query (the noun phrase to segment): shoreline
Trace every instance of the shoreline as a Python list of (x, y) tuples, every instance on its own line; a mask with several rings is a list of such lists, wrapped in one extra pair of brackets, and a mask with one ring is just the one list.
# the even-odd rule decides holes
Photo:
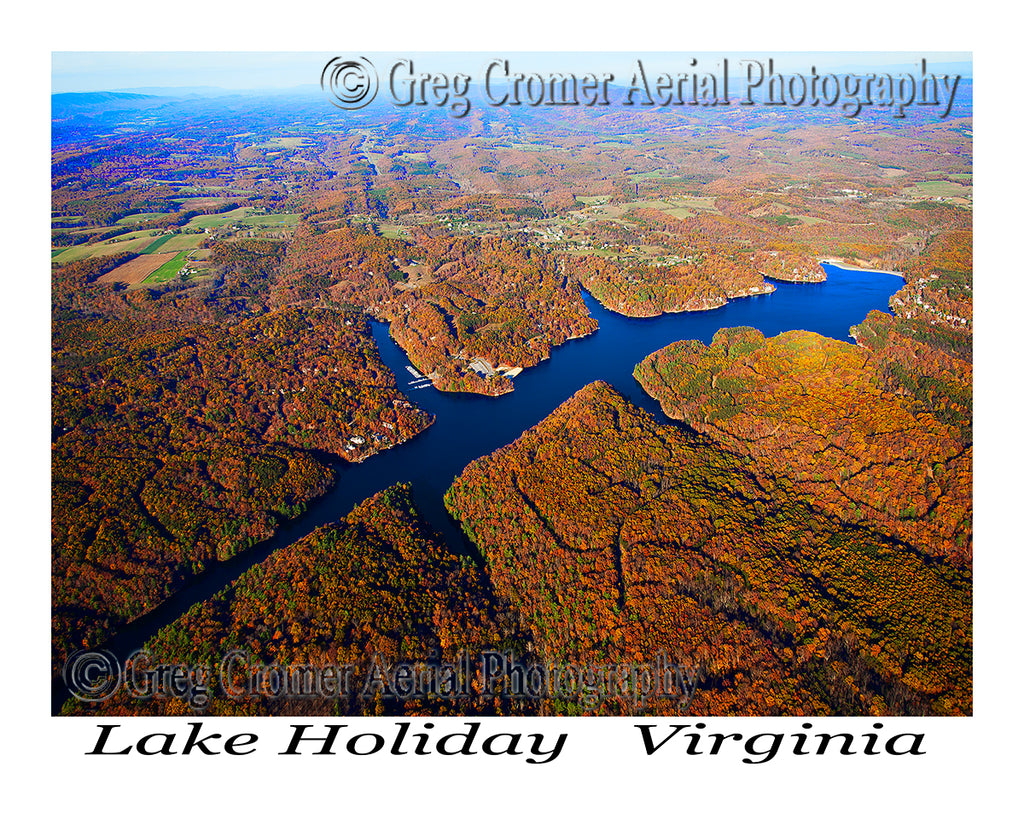
[(870, 272), (879, 273), (896, 276), (906, 281), (904, 274), (897, 271), (858, 267), (851, 265), (848, 263), (829, 258), (818, 259), (819, 264), (828, 264), (839, 269), (857, 272)]

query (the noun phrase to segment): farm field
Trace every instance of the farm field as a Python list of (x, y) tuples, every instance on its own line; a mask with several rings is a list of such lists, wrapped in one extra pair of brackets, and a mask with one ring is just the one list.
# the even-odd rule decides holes
[(187, 258), (187, 254), (184, 250), (174, 254), (156, 254), (165, 259), (164, 263), (152, 271), (144, 281), (145, 284), (159, 283), (163, 283), (175, 277), (180, 271), (185, 264)]
[(907, 195), (918, 198), (945, 197), (961, 197), (966, 198), (972, 195), (972, 187), (945, 180), (920, 181), (911, 187), (906, 188), (901, 192)]
[(241, 207), (219, 214), (214, 214), (198, 216), (189, 221), (188, 227), (193, 228), (208, 228), (212, 229), (226, 226), (232, 224), (240, 219), (251, 215), (253, 210), (251, 207)]
[(212, 230), (232, 225), (239, 225), (249, 227), (292, 227), (298, 222), (299, 214), (290, 213), (284, 214), (255, 214), (253, 207), (240, 207), (224, 213), (199, 216), (193, 218), (188, 224), (188, 228), (208, 228)]
[(238, 220), (238, 224), (251, 227), (294, 227), (298, 222), (299, 218), (299, 214), (295, 213), (286, 213), (284, 214), (271, 214), (247, 216)]
[(173, 234), (165, 234), (156, 239), (143, 251), (146, 254), (153, 254), (161, 251), (164, 245), (168, 243), (173, 238)]
[(407, 238), (407, 233), (406, 229), (399, 225), (385, 223), (381, 223), (377, 226), (382, 237), (390, 239), (402, 239)]
[(302, 137), (279, 137), (268, 140), (259, 147), (265, 147), (289, 149), (294, 149), (305, 146), (309, 142), (308, 138)]
[(720, 214), (715, 205), (715, 197), (684, 197), (668, 197), (664, 199), (636, 200), (617, 205), (607, 204), (607, 197), (578, 197), (578, 200), (587, 204), (588, 199), (593, 200), (593, 210), (587, 212), (586, 217), (597, 221), (618, 219), (630, 211), (640, 209), (651, 209), (661, 211), (682, 221), (698, 212)]
[(150, 254), (158, 251), (165, 252), (187, 250), (198, 247), (203, 238), (203, 234), (168, 234), (156, 240), (153, 244), (146, 248), (145, 253)]
[(153, 240), (151, 233), (127, 239), (112, 242), (87, 245), (79, 245), (68, 248), (52, 258), (54, 262), (65, 263), (85, 259), (112, 255), (124, 252), (142, 252)]
[[(176, 197), (168, 200), (189, 209), (212, 208), (230, 203), (234, 200), (219, 197), (203, 196), (196, 196), (194, 197)], [(237, 205), (237, 199), (233, 202)]]
[(121, 265), (102, 276), (98, 281), (105, 283), (123, 283), (131, 285), (139, 285), (152, 273), (166, 263), (175, 258), (177, 254), (169, 253), (156, 253), (158, 254), (141, 255)]
[(164, 218), (168, 215), (166, 212), (142, 212), (144, 213), (129, 214), (116, 222), (120, 225), (127, 225), (141, 223), (154, 219)]

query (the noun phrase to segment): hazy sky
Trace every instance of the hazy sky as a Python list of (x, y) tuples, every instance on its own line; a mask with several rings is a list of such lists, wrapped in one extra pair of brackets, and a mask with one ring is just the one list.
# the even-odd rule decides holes
[[(399, 58), (412, 58), (417, 71), (454, 73), (459, 71), (477, 78), (492, 58), (509, 58), (512, 72), (611, 72), (619, 82), (630, 80), (637, 57), (642, 57), (647, 71), (686, 71), (691, 58), (698, 59), (697, 69), (712, 70), (724, 56), (735, 66), (741, 59), (775, 60), (775, 70), (786, 73), (809, 73), (812, 66), (821, 72), (863, 73), (894, 65), (913, 72), (921, 57), (927, 59), (930, 72), (970, 74), (971, 53), (942, 52), (660, 52), (563, 53), (559, 52), (463, 52), (408, 53), (371, 51), (358, 54), (369, 58), (381, 72)], [(53, 93), (157, 87), (182, 87), (211, 86), (228, 89), (266, 89), (318, 84), (323, 65), (337, 54), (324, 52), (52, 52), (51, 89)]]

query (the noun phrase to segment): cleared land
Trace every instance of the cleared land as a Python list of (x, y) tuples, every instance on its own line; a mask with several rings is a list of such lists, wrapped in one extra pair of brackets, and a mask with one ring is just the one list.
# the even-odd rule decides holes
[(306, 137), (277, 137), (269, 140), (257, 147), (267, 147), (293, 149), (300, 147), (304, 147), (309, 141)]
[(289, 213), (281, 214), (274, 213), (270, 214), (248, 216), (237, 220), (239, 225), (254, 227), (294, 227), (297, 223), (299, 219), (299, 214), (295, 213)]
[(179, 197), (169, 200), (175, 203), (186, 206), (186, 208), (193, 208), (197, 209), (204, 208), (213, 208), (227, 204), (232, 203), (231, 201), (222, 197), (201, 197)]
[(166, 257), (171, 257), (162, 264), (151, 272), (149, 276), (144, 280), (146, 284), (158, 283), (162, 283), (174, 278), (185, 264), (187, 256), (186, 251), (181, 251), (175, 254), (158, 254)]
[(105, 256), (123, 252), (140, 252), (152, 242), (152, 237), (147, 235), (127, 240), (105, 243), (73, 246), (53, 258), (56, 262), (63, 263), (88, 258)]
[(920, 182), (911, 187), (905, 188), (901, 193), (914, 197), (928, 198), (933, 197), (968, 197), (972, 192), (972, 187), (945, 180), (932, 180)]
[(393, 239), (404, 239), (408, 237), (407, 231), (400, 225), (385, 223), (379, 223), (379, 229), (380, 233), (383, 237)]
[(117, 224), (121, 225), (134, 224), (154, 219), (163, 218), (169, 215), (167, 212), (142, 212), (144, 213), (131, 214), (118, 220)]
[[(715, 197), (678, 196), (664, 199), (646, 200), (636, 200), (619, 205), (601, 204), (592, 206), (585, 213), (585, 218), (594, 221), (616, 221), (628, 211), (642, 208), (659, 210), (677, 219), (684, 220), (698, 211), (716, 214), (720, 213), (715, 206)], [(583, 198), (577, 197), (582, 202)]]
[(253, 209), (250, 207), (241, 207), (219, 214), (213, 214), (194, 217), (188, 224), (189, 227), (196, 228), (210, 228), (212, 229), (232, 224), (242, 218), (251, 215)]
[(166, 243), (172, 238), (172, 235), (168, 234), (162, 236), (151, 243), (143, 252), (146, 254), (154, 254), (161, 250)]
[(162, 266), (174, 259), (179, 254), (169, 253), (158, 253), (139, 256), (121, 265), (102, 276), (98, 281), (109, 283), (119, 282), (134, 285), (141, 284), (149, 275)]
[[(158, 249), (164, 252), (187, 250), (197, 248), (203, 239), (205, 234), (175, 234), (164, 237)], [(154, 248), (152, 244), (145, 252), (152, 253)]]
[(230, 225), (236, 225), (248, 227), (293, 227), (299, 221), (299, 213), (288, 213), (254, 214), (254, 207), (240, 207), (224, 213), (199, 216), (193, 218), (187, 225), (191, 228), (208, 228), (212, 230)]

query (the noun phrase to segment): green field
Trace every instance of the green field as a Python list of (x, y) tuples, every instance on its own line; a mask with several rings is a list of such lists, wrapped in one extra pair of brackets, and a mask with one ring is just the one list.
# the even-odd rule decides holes
[(224, 213), (198, 216), (193, 218), (187, 225), (191, 228), (208, 228), (212, 230), (221, 227), (232, 225), (248, 227), (294, 227), (300, 217), (295, 213), (255, 215), (253, 207), (240, 207)]
[[(233, 195), (240, 195), (252, 193), (251, 191), (223, 186), (195, 187), (197, 186), (180, 186), (177, 191), (181, 195), (194, 197), (207, 195), (211, 192), (227, 192)], [(179, 184), (172, 182), (168, 184)]]
[(407, 238), (407, 234), (405, 230), (402, 226), (393, 224), (382, 223), (378, 226), (381, 236), (391, 239), (403, 239)]
[(606, 258), (618, 258), (618, 252), (613, 250), (600, 248), (592, 248), (570, 247), (565, 251), (571, 255), (586, 256), (598, 256)]
[(626, 210), (638, 208), (649, 209), (653, 209), (665, 211), (671, 209), (673, 205), (663, 200), (637, 200), (623, 204), (622, 208)]
[(168, 252), (186, 250), (190, 250), (198, 247), (204, 237), (204, 234), (165, 234), (159, 238), (146, 248), (144, 254), (150, 254), (158, 252)]
[(496, 145), (492, 147), (495, 149), (505, 149), (516, 150), (524, 152), (541, 152), (553, 150), (554, 146), (545, 144), (535, 143), (512, 142), (508, 145)]
[(639, 208), (655, 209), (681, 220), (685, 219), (693, 215), (695, 211), (704, 211), (717, 214), (719, 210), (714, 206), (715, 197), (698, 197), (685, 196), (681, 197), (672, 197), (667, 200), (640, 200), (627, 203), (621, 206), (623, 210), (629, 210)]
[(635, 182), (654, 179), (664, 180), (681, 179), (682, 177), (678, 175), (672, 175), (661, 169), (657, 169), (652, 171), (633, 174), (629, 174), (629, 180)]
[(915, 197), (968, 197), (972, 191), (972, 187), (945, 180), (931, 180), (917, 183), (913, 186), (903, 189), (902, 193)]
[[(167, 252), (185, 250), (191, 250), (198, 247), (204, 238), (204, 234), (183, 234), (170, 235), (167, 242), (163, 246), (163, 251)], [(147, 253), (151, 251), (147, 247)]]
[(187, 255), (185, 251), (180, 251), (174, 258), (162, 265), (154, 271), (144, 280), (143, 284), (163, 283), (175, 277), (184, 266), (186, 261)]
[(259, 145), (256, 147), (267, 148), (294, 149), (305, 146), (308, 142), (307, 138), (303, 137), (275, 137)]
[(172, 238), (172, 234), (165, 234), (150, 244), (143, 252), (146, 254), (151, 254), (160, 251), (163, 246)]
[(142, 212), (144, 213), (131, 214), (118, 220), (117, 224), (122, 225), (134, 224), (148, 220), (158, 218), (163, 218), (170, 214), (163, 212)]
[(238, 220), (238, 224), (251, 227), (294, 227), (298, 222), (300, 215), (296, 213), (287, 213), (283, 214), (271, 214), (248, 216)]
[(107, 256), (122, 252), (142, 252), (152, 241), (152, 236), (147, 234), (126, 240), (122, 240), (118, 237), (119, 241), (88, 245), (79, 245), (68, 248), (52, 259), (62, 263), (88, 258)]
[(188, 223), (188, 227), (193, 228), (208, 228), (212, 229), (232, 224), (245, 217), (251, 215), (253, 208), (249, 207), (240, 207), (224, 213), (196, 216)]
[(671, 200), (674, 206), (684, 208), (708, 211), (714, 213), (719, 212), (715, 205), (715, 196), (709, 196), (704, 197), (694, 196), (674, 196)]

